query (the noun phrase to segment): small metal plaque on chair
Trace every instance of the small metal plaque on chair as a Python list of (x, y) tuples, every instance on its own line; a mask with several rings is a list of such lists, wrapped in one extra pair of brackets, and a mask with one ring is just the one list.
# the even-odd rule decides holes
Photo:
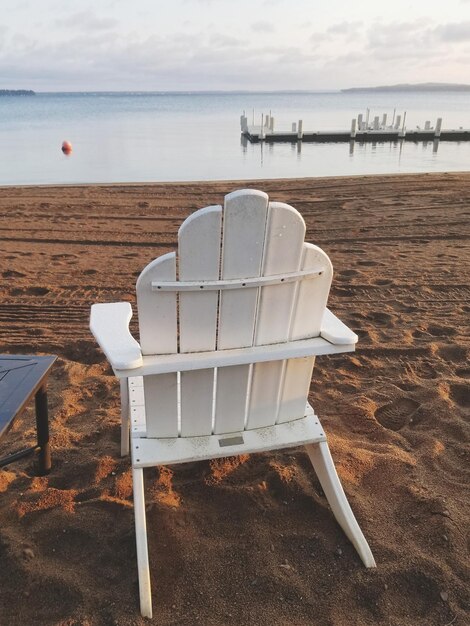
[(238, 445), (243, 445), (244, 443), (243, 437), (241, 435), (239, 436), (228, 437), (223, 439), (219, 439), (219, 446), (222, 447)]

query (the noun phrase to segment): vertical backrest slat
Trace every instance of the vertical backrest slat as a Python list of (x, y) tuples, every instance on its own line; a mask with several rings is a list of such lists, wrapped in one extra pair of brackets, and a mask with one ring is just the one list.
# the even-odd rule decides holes
[[(164, 292), (152, 291), (151, 285), (152, 281), (176, 281), (176, 254), (173, 252), (159, 257), (146, 266), (138, 278), (136, 287), (141, 347), (143, 354), (165, 354), (177, 352), (177, 313), (176, 294), (171, 292)], [(177, 373), (162, 376), (158, 375), (144, 377), (144, 388), (146, 423), (147, 437), (173, 437), (178, 435), (177, 388)]]
[(285, 362), (285, 366), (284, 377), (281, 392), (279, 398), (279, 406), (276, 423), (281, 423), (297, 419), (304, 415), (310, 387), (313, 369), (315, 361), (315, 357), (304, 357), (306, 358), (290, 359)]
[(141, 273), (137, 281), (136, 286), (140, 341), (143, 355), (160, 354), (169, 354), (177, 352), (177, 336), (176, 293), (152, 291), (151, 285), (152, 281), (176, 281), (176, 253), (172, 252), (159, 257), (147, 265)]
[(333, 274), (332, 264), (326, 253), (319, 247), (309, 243), (304, 243), (303, 247), (302, 270), (322, 268), (322, 273), (319, 277), (312, 280), (304, 280), (299, 283), (289, 339), (294, 340), (318, 336), (321, 329), (321, 323), (327, 302)]
[(144, 388), (146, 424), (146, 437), (178, 437), (178, 410), (177, 387), (177, 373), (170, 373), (168, 374), (144, 376)]
[[(221, 278), (225, 279), (257, 277), (261, 275), (268, 203), (268, 196), (264, 192), (243, 190), (227, 195), (225, 199), (223, 229), (222, 263)], [(244, 290), (226, 291), (221, 292), (219, 315), (218, 350), (253, 346), (255, 324), (259, 293), (258, 287)], [(218, 368), (217, 374), (217, 389), (215, 411), (215, 425), (214, 432), (218, 434), (241, 431), (245, 425), (246, 401), (250, 383), (251, 365)]]
[[(269, 210), (263, 261), (263, 276), (278, 275), (285, 273), (294, 272), (300, 269), (306, 227), (302, 216), (292, 207), (286, 204), (271, 202), (269, 206)], [(298, 283), (290, 283), (263, 287), (261, 291), (256, 326), (255, 345), (262, 345), (287, 341), (289, 337), (291, 318), (294, 305), (294, 298)]]
[[(259, 277), (262, 271), (263, 249), (266, 227), (268, 196), (262, 192), (242, 190), (227, 195), (225, 199), (223, 231), (223, 244), (221, 278), (227, 279)], [(253, 346), (253, 340), (259, 288), (221, 292), (218, 341), (218, 349), (226, 349)]]
[[(304, 243), (301, 266), (301, 270), (314, 269), (321, 269), (322, 273), (317, 279), (301, 281), (298, 286), (289, 335), (289, 340), (296, 340), (320, 335), (321, 322), (328, 298), (332, 277), (332, 265), (326, 253), (318, 247), (309, 243)], [(298, 417), (301, 412), (305, 410), (315, 359), (313, 358), (293, 359), (287, 361), (280, 401), (277, 423), (289, 421)]]
[[(282, 203), (270, 203), (269, 207), (265, 242), (264, 247), (263, 272), (264, 276), (293, 272), (300, 269), (305, 232), (305, 223), (300, 214), (290, 206)], [(256, 363), (253, 367), (250, 397), (246, 427), (250, 429), (273, 425), (276, 421), (284, 392), (284, 382), (287, 364), (284, 360), (267, 363)], [(284, 285), (266, 286), (261, 289), (255, 333), (255, 344), (260, 345), (288, 341), (298, 283), (288, 283)]]
[[(183, 281), (200, 280), (215, 280), (219, 278), (222, 206), (210, 206), (195, 212), (185, 220), (179, 230), (178, 237), (178, 268), (179, 280)], [(202, 291), (200, 292), (181, 292), (179, 297), (180, 343), (180, 352), (191, 352), (215, 350), (218, 302), (218, 291)]]
[[(222, 206), (210, 206), (195, 212), (181, 225), (178, 235), (179, 280), (185, 281), (196, 280), (215, 280), (219, 278), (221, 238)], [(218, 291), (182, 292), (179, 297), (180, 345), (180, 352), (190, 352), (215, 350), (218, 306)], [(212, 431), (212, 421), (214, 386), (214, 368), (181, 373), (181, 436), (209, 435)]]

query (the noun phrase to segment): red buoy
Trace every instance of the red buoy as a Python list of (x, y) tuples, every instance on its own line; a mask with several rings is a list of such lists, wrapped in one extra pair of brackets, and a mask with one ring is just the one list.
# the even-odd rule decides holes
[(67, 155), (69, 155), (72, 151), (72, 144), (68, 141), (63, 141), (62, 146), (62, 152)]

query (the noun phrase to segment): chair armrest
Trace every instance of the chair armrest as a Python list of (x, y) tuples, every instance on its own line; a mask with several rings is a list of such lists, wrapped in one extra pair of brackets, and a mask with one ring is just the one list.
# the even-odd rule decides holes
[(322, 319), (320, 335), (322, 337), (331, 343), (337, 345), (356, 344), (358, 340), (358, 336), (352, 331), (327, 308), (326, 308)]
[(113, 368), (118, 370), (127, 369), (134, 369), (142, 365), (142, 352), (139, 344), (131, 335), (128, 328), (132, 315), (131, 303), (125, 302), (113, 303), (95, 304), (91, 306), (90, 329), (102, 350)]

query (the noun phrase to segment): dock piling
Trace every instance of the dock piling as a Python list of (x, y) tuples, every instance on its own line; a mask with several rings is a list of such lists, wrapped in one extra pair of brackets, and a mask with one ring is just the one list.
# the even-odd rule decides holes
[(303, 137), (303, 122), (304, 121), (300, 120), (298, 122), (298, 135), (297, 135), (299, 140), (301, 140)]
[(435, 138), (439, 138), (441, 133), (442, 119), (443, 118), (437, 118), (435, 129), (435, 133), (434, 134)]
[(398, 134), (398, 135), (400, 138), (404, 138), (406, 133), (405, 120), (406, 122), (406, 111), (405, 111), (403, 116), (403, 120), (402, 127)]
[(356, 120), (357, 119), (353, 118), (351, 124), (351, 134), (350, 132), (351, 139), (354, 139), (356, 135)]

